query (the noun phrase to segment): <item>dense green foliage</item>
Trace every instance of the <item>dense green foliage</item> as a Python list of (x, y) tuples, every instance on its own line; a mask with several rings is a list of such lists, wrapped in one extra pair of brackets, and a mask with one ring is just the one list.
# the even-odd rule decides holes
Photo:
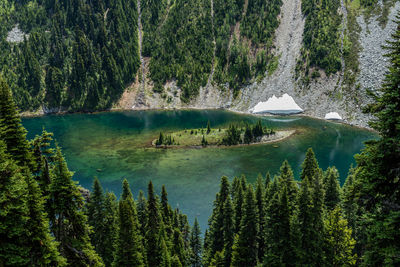
[(303, 37), (303, 46), (301, 50), (301, 56), (297, 63), (296, 70), (297, 73), (301, 72), (303, 77), (303, 81), (306, 85), (310, 81), (310, 77), (319, 77), (320, 75), (319, 71), (322, 70), (328, 75), (335, 73), (341, 69), (340, 33), (341, 17), (339, 14), (340, 4), (340, 0), (302, 0), (302, 11), (305, 17), (305, 25)]
[[(243, 1), (202, 0), (190, 1), (180, 0), (170, 1), (138, 0), (88, 1), (84, 0), (62, 1), (40, 0), (28, 0), (26, 1), (3, 1), (0, 5), (0, 72), (3, 72), (16, 98), (16, 103), (22, 111), (35, 111), (42, 107), (47, 111), (90, 111), (110, 108), (121, 96), (127, 85), (133, 81), (139, 72), (139, 52), (138, 18), (140, 13), (142, 29), (142, 56), (150, 58), (148, 77), (154, 85), (154, 91), (162, 92), (166, 82), (175, 80), (182, 91), (181, 97), (184, 102), (198, 95), (200, 87), (205, 86), (209, 79), (216, 85), (226, 86), (238, 94), (240, 86), (257, 76), (263, 76), (272, 57), (272, 43), (275, 30), (279, 24), (280, 0), (258, 1), (250, 1), (247, 7)], [(21, 42), (7, 41), (7, 35), (17, 25), (23, 31)]]
[[(1, 27), (0, 49), (4, 57), (0, 64), (0, 69), (6, 77), (14, 93), (18, 107), (22, 110), (36, 110), (41, 106), (53, 111), (64, 110), (93, 110), (109, 108), (121, 95), (126, 84), (132, 81), (139, 66), (137, 28), (131, 26), (131, 21), (137, 20), (137, 12), (136, 1), (86, 1), (82, 0), (66, 1), (13, 1), (5, 12), (9, 12), (10, 16)], [(19, 27), (28, 34), (21, 43), (10, 43), (6, 41), (7, 33), (15, 23), (19, 23)], [(7, 5), (1, 9), (7, 9)]]

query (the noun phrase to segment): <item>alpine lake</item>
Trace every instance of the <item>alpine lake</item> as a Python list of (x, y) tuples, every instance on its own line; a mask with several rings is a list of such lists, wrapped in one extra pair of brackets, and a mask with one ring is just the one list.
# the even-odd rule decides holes
[[(52, 115), (30, 118), (23, 118), (23, 124), (26, 128), (30, 139), (41, 133), (43, 129), (53, 133), (57, 142), (62, 148), (70, 170), (75, 172), (74, 178), (83, 187), (91, 189), (94, 177), (98, 177), (104, 189), (113, 192), (119, 197), (124, 177), (128, 180), (135, 197), (141, 189), (146, 193), (148, 182), (152, 181), (159, 195), (162, 185), (166, 186), (170, 203), (173, 208), (178, 208), (189, 217), (190, 224), (197, 217), (203, 232), (207, 226), (207, 222), (212, 210), (212, 205), (219, 188), (221, 176), (226, 175), (231, 180), (235, 177), (244, 174), (249, 182), (254, 182), (260, 173), (264, 176), (269, 171), (272, 176), (278, 173), (282, 163), (286, 158), (292, 167), (297, 180), (301, 170), (301, 164), (309, 147), (313, 148), (321, 168), (325, 169), (330, 166), (336, 166), (339, 171), (341, 184), (345, 181), (350, 165), (355, 164), (354, 155), (360, 152), (364, 145), (364, 141), (378, 137), (376, 133), (348, 125), (300, 116), (258, 116), (240, 114), (222, 110), (183, 110), (163, 111), (120, 111), (89, 114)], [(227, 128), (230, 123), (248, 122), (253, 125), (260, 119), (263, 125), (276, 130), (296, 130), (295, 134), (281, 141), (263, 144), (232, 146), (216, 146), (201, 148), (156, 148), (151, 144), (161, 132), (165, 133), (194, 128), (205, 128), (209, 120), (212, 128)]]

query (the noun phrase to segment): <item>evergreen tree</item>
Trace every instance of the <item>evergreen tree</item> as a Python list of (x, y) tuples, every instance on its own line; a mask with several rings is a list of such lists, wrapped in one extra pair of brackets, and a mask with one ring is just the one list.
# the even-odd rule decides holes
[(285, 160), (282, 165), (280, 169), (280, 185), (285, 187), (288, 195), (288, 200), (290, 215), (293, 215), (293, 211), (295, 210), (297, 198), (298, 188), (296, 183), (294, 179), (294, 175), (292, 169), (289, 164), (287, 160)]
[(0, 265), (5, 266), (24, 266), (29, 265), (29, 256), (30, 249), (27, 240), (29, 235), (28, 230), (26, 227), (29, 217), (28, 218), (29, 212), (27, 205), (27, 195), (28, 191), (26, 183), (21, 173), (15, 163), (6, 152), (6, 146), (2, 140), (0, 140), (0, 222)]
[(103, 232), (104, 230), (103, 246), (100, 252), (99, 252), (106, 266), (112, 266), (114, 259), (115, 243), (116, 245), (118, 230), (118, 204), (116, 198), (116, 196), (112, 193), (107, 192), (105, 197), (104, 206), (104, 211), (105, 215), (104, 220), (104, 225)]
[(238, 234), (232, 249), (232, 266), (257, 266), (258, 257), (257, 255), (258, 251), (257, 236), (259, 232), (257, 209), (256, 201), (253, 190), (251, 185), (247, 187), (245, 199), (243, 205), (242, 217), (240, 225), (240, 230)]
[(146, 236), (146, 242), (147, 262), (148, 266), (158, 266), (161, 261), (161, 249), (158, 242), (158, 236), (162, 222), (162, 220), (159, 209), (159, 204), (154, 192), (153, 183), (150, 180), (148, 187), (148, 194), (147, 213), (148, 219), (147, 217), (146, 231), (147, 229)]
[(318, 173), (319, 169), (318, 163), (315, 156), (314, 152), (311, 147), (307, 151), (304, 162), (302, 163), (301, 180), (308, 179), (311, 185), (316, 174)]
[(117, 239), (116, 246), (115, 256), (112, 266), (144, 266), (143, 255), (143, 249), (141, 246), (141, 237), (139, 233), (136, 208), (129, 185), (126, 179), (123, 182), (123, 191), (121, 197), (119, 201), (118, 218), (118, 222), (119, 226)]
[(138, 220), (140, 224), (140, 231), (142, 236), (145, 236), (146, 232), (147, 213), (147, 201), (142, 190), (140, 190), (139, 193), (137, 206), (138, 216)]
[(328, 168), (325, 174), (324, 179), (325, 200), (324, 201), (325, 205), (328, 210), (332, 210), (335, 209), (340, 202), (341, 198), (341, 190), (338, 179), (339, 175), (337, 169), (333, 167), (332, 168)]
[(195, 218), (195, 220), (192, 231), (191, 230), (190, 243), (191, 252), (190, 255), (190, 262), (192, 267), (201, 267), (202, 265), (202, 244), (201, 233), (197, 218)]
[(210, 121), (208, 121), (207, 126), (207, 135), (211, 132)]
[[(172, 252), (171, 254), (173, 258), (176, 257), (179, 259), (179, 263), (183, 266), (187, 265), (186, 264), (187, 259), (186, 254), (184, 243), (181, 232), (180, 233), (179, 229), (174, 229), (172, 243)], [(172, 262), (174, 262), (174, 259), (172, 259)]]
[(353, 250), (356, 242), (352, 237), (351, 230), (347, 226), (347, 221), (342, 217), (340, 208), (337, 207), (329, 212), (326, 220), (325, 221), (325, 230), (326, 228), (325, 237), (325, 250), (326, 264), (329, 266), (351, 266), (355, 265), (356, 261), (356, 255), (353, 254)]
[(225, 202), (228, 198), (230, 193), (229, 187), (229, 182), (227, 176), (222, 176), (221, 181), (220, 190), (216, 197), (214, 204), (214, 208), (209, 222), (210, 228), (208, 234), (208, 245), (205, 258), (205, 262), (209, 263), (214, 256), (215, 253), (223, 250), (224, 246), (224, 234), (225, 236), (224, 227), (224, 220), (226, 220), (227, 213), (225, 214), (224, 206)]
[(165, 237), (165, 232), (161, 228), (159, 235), (159, 240), (158, 238), (159, 246), (161, 249), (161, 254), (160, 261), (161, 259), (159, 266), (162, 267), (170, 267), (171, 265), (171, 260), (170, 253), (166, 244)]
[(264, 232), (265, 232), (266, 222), (266, 210), (265, 195), (265, 191), (262, 177), (260, 174), (257, 179), (257, 184), (255, 196), (256, 198), (256, 204), (258, 213), (258, 217), (259, 233), (257, 236), (258, 248), (258, 262), (262, 262), (264, 257), (266, 244)]
[(108, 233), (104, 232), (105, 225), (104, 218), (105, 220), (104, 199), (104, 195), (103, 190), (96, 176), (93, 183), (92, 191), (90, 195), (89, 199), (86, 205), (88, 221), (89, 225), (91, 226), (93, 230), (90, 236), (92, 242), (98, 254), (103, 258), (102, 250), (109, 244), (105, 244), (104, 241), (105, 237)]
[(45, 202), (38, 184), (28, 172), (25, 172), (25, 178), (28, 190), (27, 194), (28, 220), (26, 227), (28, 233), (30, 233), (28, 237), (31, 248), (29, 252), (29, 265), (36, 266), (66, 266), (66, 259), (60, 256), (58, 249), (58, 245), (50, 234), (49, 227), (49, 222), (46, 214), (44, 210), (44, 204)]
[[(386, 48), (388, 52), (386, 56), (390, 63), (382, 88), (374, 96), (374, 102), (370, 104), (366, 110), (376, 117), (369, 124), (381, 135), (378, 140), (369, 141), (360, 155), (356, 157), (357, 164), (356, 181), (360, 187), (360, 204), (365, 207), (366, 212), (363, 216), (367, 218), (368, 225), (367, 240), (365, 244), (364, 264), (372, 266), (396, 266), (400, 264), (400, 234), (398, 230), (400, 226), (400, 209), (398, 203), (400, 203), (400, 152), (400, 93), (399, 88), (400, 78), (400, 30), (398, 26), (392, 36), (392, 40), (387, 42)], [(397, 16), (395, 22), (400, 25), (400, 16)]]
[(28, 141), (26, 139), (26, 131), (23, 127), (16, 107), (13, 100), (11, 91), (2, 76), (0, 74), (0, 137), (4, 142), (6, 146), (6, 150), (9, 155), (20, 165), (24, 165), (28, 166), (32, 168), (34, 164)]
[(61, 253), (67, 260), (70, 265), (85, 265), (102, 266), (103, 264), (90, 242), (89, 234), (90, 229), (87, 223), (87, 218), (82, 208), (84, 204), (83, 198), (76, 184), (72, 179), (72, 174), (68, 169), (67, 165), (59, 147), (57, 147), (54, 161), (55, 161), (53, 169), (54, 174), (54, 178), (51, 185), (50, 196), (51, 209), (49, 214), (52, 231), (56, 239), (60, 244)]
[(240, 225), (242, 218), (243, 210), (242, 212), (242, 207), (244, 200), (244, 194), (243, 190), (242, 183), (240, 183), (237, 188), (235, 192), (234, 203), (234, 221), (235, 225), (234, 230), (235, 228), (235, 233), (238, 233), (240, 229)]

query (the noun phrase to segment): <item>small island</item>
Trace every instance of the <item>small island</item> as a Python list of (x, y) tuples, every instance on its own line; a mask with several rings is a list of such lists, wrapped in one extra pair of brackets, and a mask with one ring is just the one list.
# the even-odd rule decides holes
[(205, 128), (187, 129), (170, 133), (166, 133), (160, 132), (158, 138), (152, 141), (152, 146), (159, 148), (186, 147), (195, 147), (220, 146), (232, 146), (260, 144), (275, 142), (280, 141), (290, 136), (295, 133), (295, 130), (275, 130), (262, 125), (261, 120), (259, 120), (256, 124), (252, 125), (245, 123), (230, 124), (227, 128), (211, 128), (209, 121)]

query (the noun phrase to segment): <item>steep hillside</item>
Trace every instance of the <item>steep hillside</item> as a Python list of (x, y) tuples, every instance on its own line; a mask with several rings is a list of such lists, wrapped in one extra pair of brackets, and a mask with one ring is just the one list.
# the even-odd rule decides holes
[(366, 89), (377, 89), (381, 82), (386, 64), (381, 46), (396, 26), (392, 21), (400, 7), (396, 0), (228, 0), (197, 0), (193, 1), (177, 0), (104, 0), (88, 1), (84, 0), (62, 1), (41, 0), (7, 1), (0, 3), (1, 24), (0, 29), (0, 70), (11, 85), (19, 107), (24, 111), (88, 111), (115, 108), (133, 109), (190, 107), (197, 108), (217, 108), (221, 107), (248, 113), (259, 101), (265, 101), (274, 94), (278, 96), (289, 93), (308, 115), (320, 117), (331, 111), (338, 112), (348, 122), (365, 126), (367, 118), (361, 111), (361, 107), (367, 102)]

